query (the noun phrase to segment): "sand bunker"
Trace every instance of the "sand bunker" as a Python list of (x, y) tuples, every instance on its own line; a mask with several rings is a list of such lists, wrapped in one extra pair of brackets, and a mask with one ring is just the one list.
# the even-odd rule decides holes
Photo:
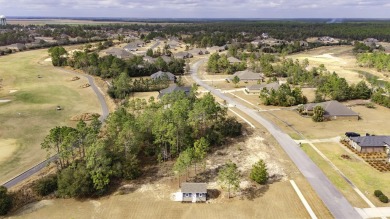
[(15, 152), (17, 148), (16, 139), (0, 139), (0, 163), (4, 162), (5, 161), (11, 157), (14, 152)]
[(0, 100), (0, 103), (4, 103), (9, 102), (12, 100)]
[(19, 90), (10, 90), (9, 93), (14, 93), (18, 91)]
[(95, 115), (96, 116), (98, 117), (101, 116), (97, 113), (85, 113), (71, 117), (71, 119), (69, 120), (74, 121), (78, 121), (82, 120), (85, 121), (89, 121), (93, 119)]
[(52, 58), (48, 58), (43, 61), (47, 62), (51, 62), (52, 60)]

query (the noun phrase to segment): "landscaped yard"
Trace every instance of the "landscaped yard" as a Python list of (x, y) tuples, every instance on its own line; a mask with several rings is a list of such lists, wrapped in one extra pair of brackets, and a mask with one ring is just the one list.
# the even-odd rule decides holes
[[(374, 205), (379, 206), (384, 206), (389, 207), (389, 204), (385, 204), (379, 201), (374, 195), (374, 191), (378, 189), (382, 191), (385, 195), (390, 196), (390, 172), (382, 173), (380, 172), (361, 160), (356, 158), (355, 156), (345, 151), (339, 143), (318, 143), (314, 145), (343, 172), (370, 200)], [(352, 159), (345, 159), (341, 158), (341, 154), (348, 154)], [(325, 172), (329, 171), (324, 169), (324, 165), (321, 165), (321, 170), (322, 168)]]

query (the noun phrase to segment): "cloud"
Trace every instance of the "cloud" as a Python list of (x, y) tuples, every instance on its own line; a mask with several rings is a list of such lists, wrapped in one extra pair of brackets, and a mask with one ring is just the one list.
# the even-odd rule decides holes
[[(333, 16), (344, 17), (352, 17), (358, 14), (363, 17), (389, 17), (386, 12), (390, 6), (388, 0), (342, 0), (324, 1), (302, 0), (37, 0), (0, 0), (0, 13), (17, 16), (83, 16), (142, 17), (252, 17), (329, 17)], [(363, 9), (372, 9), (367, 11)]]

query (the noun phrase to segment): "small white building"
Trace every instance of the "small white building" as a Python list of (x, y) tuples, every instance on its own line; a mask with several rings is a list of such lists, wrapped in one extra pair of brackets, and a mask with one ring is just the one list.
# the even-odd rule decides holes
[(185, 202), (194, 202), (192, 203), (199, 202), (205, 202), (207, 199), (207, 184), (205, 183), (182, 183), (181, 186), (182, 201)]

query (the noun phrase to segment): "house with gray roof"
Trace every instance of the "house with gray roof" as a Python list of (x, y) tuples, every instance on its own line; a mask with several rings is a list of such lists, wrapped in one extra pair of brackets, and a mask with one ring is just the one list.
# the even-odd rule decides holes
[(194, 202), (192, 203), (199, 202), (205, 202), (207, 199), (207, 184), (205, 183), (182, 183), (181, 185), (182, 201), (185, 202)]
[(229, 61), (230, 64), (242, 63), (240, 62), (242, 61), (234, 57), (230, 57), (226, 59)]
[(320, 103), (311, 103), (304, 105), (304, 112), (308, 115), (313, 115), (313, 111), (316, 106), (322, 106), (324, 109), (324, 118), (328, 120), (344, 119), (347, 120), (358, 120), (359, 118), (359, 114), (337, 101), (331, 100), (333, 101), (329, 101)]
[(108, 55), (112, 55), (118, 57), (116, 58), (125, 59), (130, 58), (134, 56), (134, 55), (123, 49), (117, 48), (111, 48), (107, 50), (104, 52)]
[(173, 54), (173, 55), (175, 59), (182, 59), (191, 58), (194, 56), (190, 53), (185, 51), (181, 52), (180, 52)]
[(359, 136), (349, 137), (349, 144), (358, 151), (362, 153), (369, 153), (373, 152), (388, 153), (390, 148), (390, 136), (381, 136), (368, 135), (364, 136)]
[(233, 76), (227, 80), (231, 80), (230, 81), (236, 76), (242, 81), (261, 81), (265, 78), (264, 77), (262, 73), (256, 73), (252, 71), (246, 70), (244, 71), (239, 71), (233, 74)]
[(12, 50), (21, 51), (25, 50), (26, 48), (25, 44), (20, 43), (17, 43), (13, 44), (6, 46), (7, 48)]
[(256, 95), (260, 94), (263, 89), (267, 89), (269, 91), (273, 90), (271, 89), (278, 90), (280, 86), (279, 82), (271, 82), (273, 83), (265, 84), (258, 84), (250, 85), (245, 88), (246, 93), (251, 94), (256, 94)]
[(161, 99), (164, 95), (169, 94), (175, 92), (181, 92), (179, 91), (183, 92), (187, 95), (189, 95), (190, 91), (191, 91), (191, 87), (180, 87), (176, 84), (174, 84), (172, 85), (167, 88), (160, 91), (159, 92), (158, 98)]
[(172, 81), (176, 81), (176, 76), (173, 74), (169, 72), (165, 72), (159, 71), (151, 75), (151, 78), (154, 80), (164, 80), (164, 79)]

